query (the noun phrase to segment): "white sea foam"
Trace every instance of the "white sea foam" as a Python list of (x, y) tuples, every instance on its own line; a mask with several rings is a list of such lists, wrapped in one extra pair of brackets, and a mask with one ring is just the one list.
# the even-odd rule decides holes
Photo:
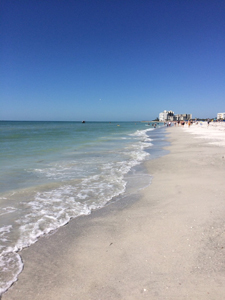
[[(3, 215), (11, 213), (15, 211), (17, 209), (13, 207), (4, 207), (0, 209), (0, 216)], [(6, 197), (5, 200), (7, 199)]]
[(149, 129), (142, 130), (138, 130), (134, 133), (129, 135), (132, 136), (143, 136), (150, 139), (148, 135), (147, 136), (147, 132), (153, 131), (155, 129), (151, 128)]
[(3, 252), (0, 257), (0, 270), (1, 268), (0, 277), (1, 281), (0, 286), (0, 294), (1, 294), (7, 290), (17, 279), (18, 274), (22, 271), (23, 267), (23, 264), (20, 255), (12, 250), (13, 249), (8, 249), (8, 252), (6, 251)]

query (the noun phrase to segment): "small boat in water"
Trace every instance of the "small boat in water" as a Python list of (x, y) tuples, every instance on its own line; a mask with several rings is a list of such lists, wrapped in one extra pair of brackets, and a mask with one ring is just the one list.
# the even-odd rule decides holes
[(85, 121), (82, 121), (82, 123), (85, 123)]

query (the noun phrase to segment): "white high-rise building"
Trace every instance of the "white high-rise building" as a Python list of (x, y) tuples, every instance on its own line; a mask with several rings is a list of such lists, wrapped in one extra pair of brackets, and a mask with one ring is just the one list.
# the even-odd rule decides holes
[(159, 113), (159, 121), (162, 122), (166, 121), (167, 120), (171, 118), (168, 118), (174, 115), (174, 112), (172, 111), (168, 111), (164, 110), (163, 112)]
[(185, 120), (184, 121), (192, 119), (192, 114), (180, 114), (174, 115), (174, 112), (172, 111), (167, 111), (165, 110), (159, 114), (159, 120), (160, 122), (171, 121), (178, 121), (183, 120), (181, 121)]
[(220, 119), (225, 119), (225, 113), (218, 113), (217, 116), (218, 121)]

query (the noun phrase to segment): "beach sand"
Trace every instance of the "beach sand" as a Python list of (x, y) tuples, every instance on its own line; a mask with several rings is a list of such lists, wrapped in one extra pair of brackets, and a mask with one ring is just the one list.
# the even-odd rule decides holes
[(24, 269), (16, 283), (3, 295), (2, 300), (17, 299), (15, 300), (64, 299), (94, 300), (121, 299), (125, 300), (154, 299), (160, 300), (171, 299), (225, 299), (225, 148), (220, 143), (214, 144), (209, 143), (214, 139), (202, 138), (191, 133), (195, 128), (190, 128), (172, 127), (167, 129), (169, 140), (171, 144), (168, 148), (169, 154), (146, 163), (149, 173), (153, 175), (152, 184), (140, 192), (140, 195), (133, 195), (130, 199), (114, 203), (89, 215), (72, 220), (68, 225), (59, 229), (55, 234), (41, 238), (37, 243), (22, 251), (21, 255), (24, 262)]

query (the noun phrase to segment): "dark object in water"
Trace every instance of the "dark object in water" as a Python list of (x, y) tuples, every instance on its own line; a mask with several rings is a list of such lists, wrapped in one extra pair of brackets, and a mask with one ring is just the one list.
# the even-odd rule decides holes
[(82, 121), (82, 123), (85, 123), (85, 121)]

